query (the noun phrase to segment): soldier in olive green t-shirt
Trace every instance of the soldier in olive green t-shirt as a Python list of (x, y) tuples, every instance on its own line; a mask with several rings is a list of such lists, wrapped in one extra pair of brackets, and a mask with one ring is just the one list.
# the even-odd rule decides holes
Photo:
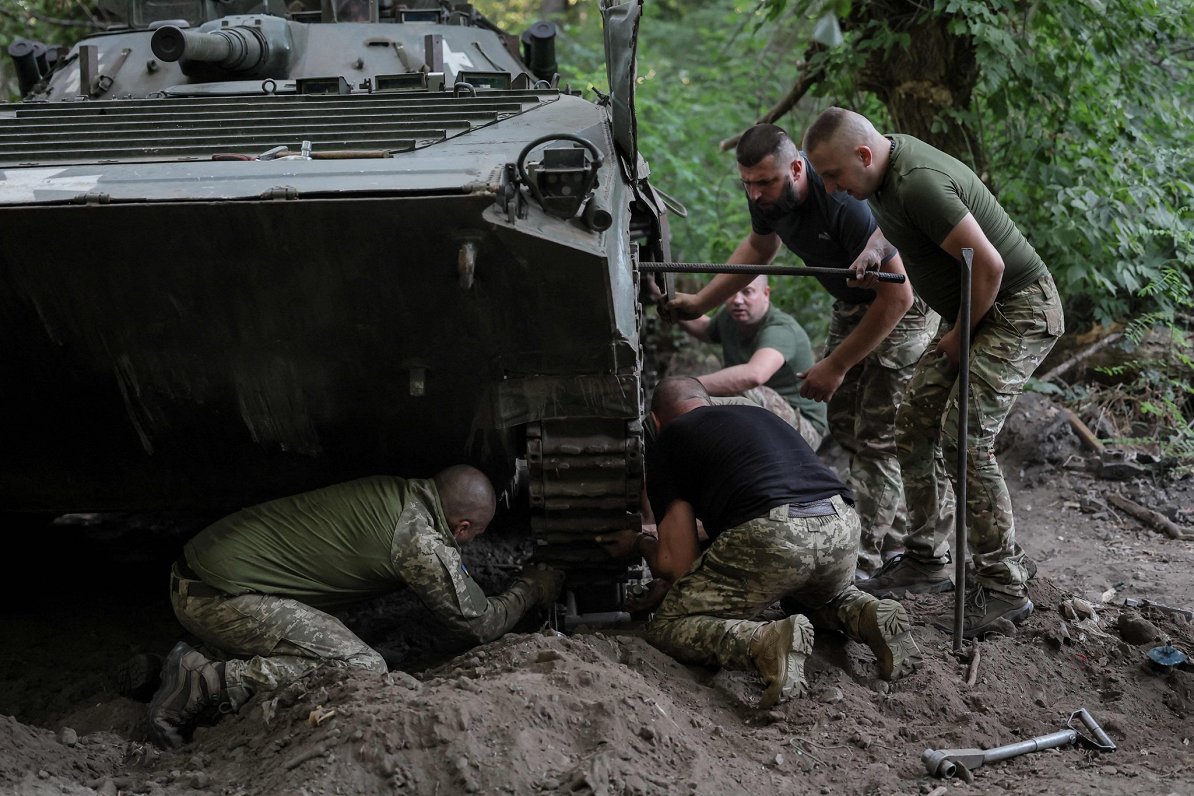
[(404, 587), (411, 589), (446, 628), (474, 644), (489, 641), (509, 631), (530, 609), (551, 604), (563, 582), (563, 573), (544, 567), (528, 567), (507, 592), (488, 598), (462, 565), (459, 546), (484, 533), (497, 507), (492, 485), (480, 470), (460, 464), (443, 470), (432, 479), (405, 479), (388, 476), (364, 478), (246, 508), (209, 526), (187, 543), (171, 574), (171, 603), (180, 624), (222, 658), (215, 660), (179, 641), (162, 667), (162, 682), (150, 705), (150, 736), (158, 745), (176, 747), (184, 742), (201, 716), (214, 708), (237, 710), (256, 692), (276, 688), (321, 665), (387, 672), (385, 660), (327, 611)]
[[(881, 597), (952, 590), (950, 540), (956, 517), (951, 483), (958, 483), (960, 353), (963, 339), (969, 341), (969, 412), (965, 456), (967, 548), (976, 574), (967, 589), (962, 635), (971, 639), (1024, 619), (1034, 610), (1026, 588), (1032, 569), (1016, 541), (1011, 499), (994, 451), (994, 442), (1017, 396), (1063, 332), (1063, 311), (1054, 280), (1034, 249), (977, 174), (957, 159), (907, 134), (882, 136), (864, 116), (833, 107), (814, 120), (805, 137), (807, 155), (829, 190), (841, 190), (868, 202), (885, 237), (899, 250), (912, 286), (943, 319), (937, 335), (919, 361), (896, 421), (896, 444), (908, 507), (906, 554), (890, 561), (859, 587)], [(960, 317), (963, 251), (972, 251), (969, 328), (963, 328)], [(950, 629), (953, 620), (943, 617), (939, 624)]]
[(799, 395), (801, 381), (796, 374), (806, 372), (816, 362), (808, 335), (795, 318), (770, 305), (770, 291), (766, 276), (759, 276), (728, 299), (715, 316), (680, 322), (681, 327), (693, 337), (722, 345), (724, 369), (697, 377), (717, 403), (730, 396), (741, 396), (772, 411), (794, 426), (815, 451), (828, 431), (826, 404)]

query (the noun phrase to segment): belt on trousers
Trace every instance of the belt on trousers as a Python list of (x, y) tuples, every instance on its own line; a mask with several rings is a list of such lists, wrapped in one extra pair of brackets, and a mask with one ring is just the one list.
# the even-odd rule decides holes
[(171, 569), (171, 591), (183, 597), (195, 597), (199, 598), (223, 596), (228, 596), (227, 593), (213, 587), (198, 579), (191, 570), (184, 559), (180, 559)]
[[(790, 503), (786, 505), (786, 516), (790, 518), (811, 518), (836, 515), (838, 511), (829, 498), (805, 503)], [(778, 519), (774, 514), (778, 512), (782, 515), (783, 505), (772, 509), (772, 517)]]

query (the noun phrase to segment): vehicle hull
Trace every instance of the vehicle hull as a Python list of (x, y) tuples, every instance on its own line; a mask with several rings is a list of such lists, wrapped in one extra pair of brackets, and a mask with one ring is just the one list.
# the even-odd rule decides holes
[[(77, 510), (234, 506), (380, 471), (425, 476), (446, 465), (467, 460), (482, 465), (499, 484), (511, 477), (522, 426), (554, 418), (583, 417), (630, 421), (639, 418), (636, 328), (618, 320), (614, 304), (635, 303), (628, 259), (609, 258), (594, 234), (541, 236), (529, 225), (508, 224), (488, 194), (440, 196), (91, 204), (0, 208), (0, 226), (21, 232), (0, 242), (5, 385), (0, 400), (6, 431), (2, 500), (8, 509)], [(471, 277), (462, 271), (460, 255), (466, 245), (476, 253)], [(611, 279), (611, 269), (625, 269), (624, 279)]]

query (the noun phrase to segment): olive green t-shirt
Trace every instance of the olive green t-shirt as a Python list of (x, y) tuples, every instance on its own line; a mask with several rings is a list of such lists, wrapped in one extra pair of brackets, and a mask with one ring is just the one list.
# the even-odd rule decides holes
[(960, 303), (961, 265), (939, 246), (968, 212), (973, 216), (990, 242), (1003, 257), (1005, 268), (996, 299), (1001, 299), (1025, 288), (1047, 272), (1045, 264), (988, 189), (972, 170), (956, 159), (913, 137), (906, 135), (890, 135), (895, 144), (886, 178), (868, 201), (884, 235), (899, 251), (913, 288), (947, 323), (955, 322)]
[(202, 581), (231, 595), (264, 594), (297, 600), (318, 609), (331, 609), (408, 586), (448, 631), (476, 643), (490, 641), (509, 631), (537, 603), (538, 588), (533, 581), (520, 577), (505, 593), (489, 598), (470, 576), (461, 559), (459, 546), (449, 530), (434, 480), (377, 476), (360, 479), (246, 508), (207, 527), (183, 547), (187, 564)]
[[(435, 519), (434, 527), (447, 528), (433, 481), (379, 476), (365, 478), (263, 503), (232, 514), (207, 527), (186, 545), (184, 552), (188, 564), (203, 581), (231, 594), (256, 593), (284, 595), (317, 607), (346, 604), (392, 591), (405, 582), (393, 555), (403, 509), (413, 498), (422, 502)], [(449, 535), (443, 534), (445, 544), (456, 545)]]
[(795, 374), (807, 371), (816, 362), (808, 335), (795, 318), (773, 306), (768, 310), (753, 333), (744, 337), (738, 326), (723, 308), (716, 313), (709, 327), (708, 334), (711, 341), (722, 345), (724, 366), (730, 367), (747, 363), (759, 349), (770, 348), (778, 351), (784, 358), (784, 363), (765, 385), (780, 395), (799, 413), (804, 416), (823, 434), (828, 430), (826, 404), (802, 397), (799, 393), (801, 381)]

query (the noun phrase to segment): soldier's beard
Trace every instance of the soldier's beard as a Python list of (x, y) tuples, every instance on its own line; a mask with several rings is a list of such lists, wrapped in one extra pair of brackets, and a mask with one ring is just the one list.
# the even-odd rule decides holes
[(790, 213), (799, 207), (800, 203), (794, 181), (788, 174), (785, 178), (785, 184), (780, 196), (775, 202), (765, 206), (747, 199), (756, 212), (766, 220), (774, 222)]

